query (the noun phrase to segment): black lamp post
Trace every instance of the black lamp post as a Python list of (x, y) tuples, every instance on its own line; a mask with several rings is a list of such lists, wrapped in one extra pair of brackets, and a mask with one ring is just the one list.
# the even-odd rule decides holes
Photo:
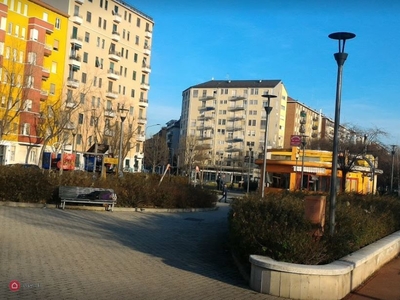
[(267, 144), (268, 132), (268, 123), (269, 115), (272, 110), (272, 108), (270, 105), (270, 100), (271, 98), (275, 98), (278, 96), (274, 95), (267, 94), (262, 95), (262, 97), (268, 98), (267, 103), (267, 104), (264, 108), (266, 112), (266, 122), (265, 126), (264, 143), (264, 148), (263, 167), (263, 171), (261, 191), (261, 196), (263, 199), (265, 194), (266, 176), (267, 172), (266, 171), (267, 150), (268, 142)]
[(337, 32), (329, 35), (329, 38), (336, 40), (338, 39), (339, 51), (333, 55), (338, 65), (337, 78), (336, 90), (335, 113), (334, 133), (333, 140), (333, 144), (332, 163), (331, 174), (330, 197), (330, 216), (329, 220), (330, 234), (332, 236), (335, 230), (335, 218), (336, 204), (337, 182), (337, 175), (338, 153), (338, 140), (340, 117), (341, 96), (342, 84), (342, 76), (343, 66), (347, 58), (348, 54), (344, 52), (345, 44), (346, 40), (354, 38), (356, 34), (345, 32)]
[(252, 147), (249, 147), (249, 152), (248, 169), (247, 186), (247, 194), (249, 193), (250, 177), (251, 166), (252, 160)]
[(123, 124), (126, 118), (128, 110), (130, 109), (124, 108), (124, 104), (123, 103), (120, 107), (119, 103), (118, 106), (117, 110), (120, 114), (121, 125), (120, 126), (120, 138), (118, 160), (118, 169), (119, 177), (123, 177)]
[(304, 160), (305, 154), (306, 138), (308, 136), (302, 135), (302, 139), (301, 143), (302, 147), (302, 160), (301, 177), (301, 182), (300, 189), (302, 192), (303, 188), (303, 184), (304, 170)]
[(393, 186), (394, 170), (394, 158), (396, 151), (396, 145), (391, 145), (392, 147), (392, 152), (391, 150), (392, 158), (391, 175), (391, 181), (390, 188), (390, 192), (393, 193)]

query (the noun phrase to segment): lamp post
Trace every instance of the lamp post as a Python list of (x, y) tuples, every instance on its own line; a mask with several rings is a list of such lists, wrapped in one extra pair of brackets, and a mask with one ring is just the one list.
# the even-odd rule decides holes
[(188, 182), (189, 180), (189, 185), (191, 184), (191, 180), (192, 166), (192, 158), (193, 148), (190, 148), (189, 151), (189, 171), (188, 178), (189, 176)]
[[(143, 144), (143, 150), (142, 167), (143, 172), (145, 169), (145, 141)], [(144, 136), (145, 134), (145, 139), (146, 141), (147, 129), (155, 126), (161, 126), (161, 124), (157, 124), (159, 123), (151, 125), (145, 127)]]
[(265, 126), (264, 143), (264, 148), (263, 167), (262, 186), (261, 196), (263, 199), (265, 194), (266, 174), (267, 174), (266, 170), (267, 150), (268, 142), (267, 144), (268, 132), (268, 123), (269, 115), (272, 110), (272, 108), (270, 105), (270, 99), (272, 98), (276, 98), (276, 95), (265, 94), (261, 96), (264, 97), (268, 99), (267, 104), (264, 108), (266, 112), (266, 122)]
[(329, 35), (329, 38), (336, 40), (338, 40), (339, 52), (335, 53), (334, 56), (338, 66), (337, 77), (336, 91), (335, 112), (334, 134), (333, 139), (332, 164), (331, 174), (330, 195), (330, 214), (329, 223), (330, 235), (333, 236), (335, 229), (335, 216), (336, 206), (337, 174), (338, 152), (338, 138), (340, 118), (341, 95), (342, 85), (342, 75), (343, 67), (344, 63), (347, 58), (348, 54), (344, 52), (345, 44), (346, 40), (354, 38), (356, 34), (345, 32), (337, 32)]
[[(75, 144), (77, 132), (75, 128), (73, 128), (72, 133), (72, 153), (74, 156), (75, 152)], [(74, 165), (75, 163), (73, 170), (75, 170), (76, 164), (76, 156), (75, 154), (74, 161)]]
[(249, 147), (249, 153), (248, 170), (247, 185), (247, 194), (249, 193), (250, 177), (250, 171), (252, 159), (252, 147)]
[(393, 186), (394, 170), (394, 158), (396, 151), (396, 145), (391, 145), (392, 147), (392, 152), (391, 150), (392, 158), (391, 174), (391, 178), (390, 191), (392, 195), (393, 192)]
[(302, 135), (302, 143), (301, 141), (302, 149), (302, 163), (301, 176), (300, 189), (302, 192), (303, 188), (303, 184), (304, 168), (304, 158), (305, 154), (306, 138), (308, 136)]
[(121, 125), (120, 128), (120, 138), (118, 160), (118, 169), (119, 177), (123, 177), (123, 132), (123, 124), (126, 118), (128, 110), (130, 109), (124, 108), (124, 104), (123, 103), (120, 107), (119, 102), (118, 104), (117, 110), (120, 114)]
[(94, 136), (95, 150), (93, 164), (93, 178), (94, 180), (96, 176), (95, 174), (96, 170), (97, 158), (98, 147), (97, 140), (97, 124), (96, 109), (94, 108), (92, 108), (92, 114), (94, 129)]

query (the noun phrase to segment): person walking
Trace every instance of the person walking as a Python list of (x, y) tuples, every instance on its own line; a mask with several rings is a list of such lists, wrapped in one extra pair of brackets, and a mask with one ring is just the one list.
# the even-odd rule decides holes
[(222, 202), (223, 199), (226, 204), (227, 202), (227, 186), (225, 183), (222, 189), (222, 196), (219, 200), (219, 202)]

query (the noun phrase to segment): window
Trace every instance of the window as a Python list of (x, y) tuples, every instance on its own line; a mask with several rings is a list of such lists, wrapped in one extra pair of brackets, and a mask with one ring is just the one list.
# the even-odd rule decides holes
[(18, 36), (19, 34), (19, 25), (16, 25), (15, 28), (15, 36)]
[(106, 30), (107, 25), (107, 21), (105, 20), (103, 20), (103, 29)]
[(135, 37), (135, 44), (138, 45), (139, 45), (139, 37), (137, 34)]
[(80, 134), (78, 134), (76, 138), (76, 142), (79, 146), (82, 142), (82, 135)]
[(22, 28), (21, 33), (21, 38), (25, 38), (26, 36), (26, 28)]
[(34, 86), (34, 77), (32, 76), (27, 76), (26, 79), (26, 87), (30, 87), (29, 88)]
[(139, 27), (140, 27), (140, 20), (141, 22), (140, 18), (137, 18), (136, 26)]
[(128, 59), (128, 49), (127, 49), (125, 54), (125, 58)]
[(134, 55), (134, 61), (136, 64), (138, 59), (138, 55), (136, 52)]
[(60, 29), (61, 24), (61, 20), (58, 18), (56, 18), (55, 21), (55, 25), (54, 25), (56, 29)]
[(132, 76), (132, 80), (136, 80), (136, 73), (137, 75), (136, 71), (133, 71)]
[(102, 78), (99, 78), (99, 80), (98, 87), (101, 88), (102, 86)]
[(85, 103), (85, 94), (84, 93), (80, 93), (80, 103), (83, 104)]
[(28, 112), (32, 111), (32, 100), (28, 99), (26, 101), (25, 99), (24, 106), (24, 111), (28, 111)]
[(135, 96), (135, 91), (133, 88), (131, 91), (131, 97), (134, 98)]
[(20, 15), (21, 11), (21, 3), (22, 2), (18, 1), (17, 6), (17, 13), (19, 13)]
[(99, 17), (98, 22), (98, 27), (101, 28), (102, 24), (102, 19), (103, 18)]
[(105, 39), (102, 39), (102, 49), (106, 48), (105, 47)]
[(11, 21), (8, 25), (8, 29), (7, 33), (10, 34), (12, 34), (13, 23), (12, 25)]
[(97, 41), (96, 46), (99, 47), (100, 47), (101, 40), (100, 37), (97, 37)]
[(45, 12), (43, 12), (43, 20), (47, 22), (48, 20), (48, 14)]
[(95, 67), (97, 67), (97, 68), (101, 66), (100, 60), (99, 57), (96, 56), (95, 61)]
[(38, 40), (38, 30), (36, 29), (30, 29), (30, 39), (36, 41)]
[(128, 18), (128, 22), (131, 23), (131, 13), (129, 13)]
[(85, 33), (85, 42), (89, 43), (90, 35), (90, 33), (86, 32)]
[(49, 89), (50, 95), (55, 95), (55, 89), (56, 87), (54, 83), (51, 83), (50, 86), (50, 91)]
[(87, 74), (83, 72), (82, 75), (82, 81), (81, 79), (82, 83), (86, 83), (87, 75)]
[(86, 21), (89, 23), (91, 23), (91, 12), (88, 11), (86, 17)]
[(82, 125), (83, 124), (84, 116), (82, 113), (79, 113), (78, 118), (78, 124)]
[(24, 135), (29, 135), (30, 133), (30, 124), (28, 123), (24, 123), (22, 127), (21, 134)]
[(28, 55), (28, 63), (33, 64), (35, 65), (36, 63), (36, 53), (34, 52), (29, 52)]
[(57, 73), (57, 62), (54, 62), (53, 60), (51, 67), (51, 72), (55, 74)]
[(193, 90), (193, 98), (198, 98), (198, 90)]
[(59, 47), (59, 40), (56, 40), (56, 38), (53, 42), (53, 50), (54, 50), (58, 51)]
[(130, 32), (128, 30), (127, 35), (127, 41), (131, 40), (130, 39)]
[(93, 81), (93, 86), (96, 87), (97, 83), (97, 76), (94, 76)]
[(89, 53), (85, 52), (83, 54), (83, 62), (86, 63), (88, 62), (88, 54)]

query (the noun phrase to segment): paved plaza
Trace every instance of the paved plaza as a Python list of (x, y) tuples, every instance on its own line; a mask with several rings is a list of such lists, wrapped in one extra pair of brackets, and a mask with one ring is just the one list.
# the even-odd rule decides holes
[(95, 211), (5, 207), (0, 206), (0, 299), (120, 299), (282, 299), (253, 292), (237, 269), (226, 246), (228, 204), (218, 204), (219, 209), (215, 211), (190, 213), (106, 212)]

